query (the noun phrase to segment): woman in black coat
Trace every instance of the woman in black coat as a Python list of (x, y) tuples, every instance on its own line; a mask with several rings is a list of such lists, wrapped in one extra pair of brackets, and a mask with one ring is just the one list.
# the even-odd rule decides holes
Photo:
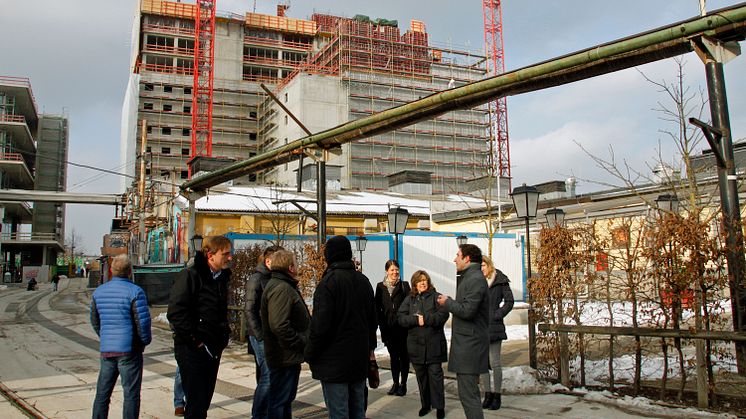
[(398, 312), (399, 324), (408, 329), (407, 345), (410, 358), (415, 370), (421, 399), (421, 408), (418, 416), (425, 416), (432, 408), (436, 408), (437, 418), (445, 418), (444, 379), (442, 365), (447, 359), (447, 347), (443, 327), (450, 315), (444, 307), (437, 304), (438, 293), (432, 285), (430, 275), (422, 269), (413, 274), (410, 294), (403, 302)]
[(501, 342), (507, 339), (503, 318), (513, 309), (514, 299), (507, 276), (494, 267), (492, 260), (483, 254), (481, 267), (488, 284), (489, 306), (489, 336), (490, 340), (489, 353), (489, 363), (492, 374), (488, 373), (482, 374), (481, 381), (484, 388), (485, 396), (483, 407), (492, 410), (498, 410), (501, 406), (502, 369), (501, 364)]
[(411, 290), (409, 284), (401, 281), (399, 277), (399, 264), (394, 260), (390, 260), (385, 263), (386, 275), (384, 280), (377, 284), (375, 295), (375, 303), (378, 325), (380, 329), (382, 340), (390, 354), (391, 370), (394, 382), (387, 394), (391, 395), (404, 396), (407, 391), (406, 383), (409, 370), (409, 359), (406, 346), (407, 330), (398, 325), (397, 312), (402, 303)]

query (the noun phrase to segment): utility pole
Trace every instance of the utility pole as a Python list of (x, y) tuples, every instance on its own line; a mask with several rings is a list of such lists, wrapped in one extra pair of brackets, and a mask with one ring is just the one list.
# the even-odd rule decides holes
[(145, 244), (146, 240), (145, 231), (145, 185), (146, 163), (147, 126), (147, 121), (143, 119), (141, 125), (141, 136), (140, 159), (139, 193), (139, 219), (138, 236), (139, 240), (138, 247), (138, 264), (145, 264)]

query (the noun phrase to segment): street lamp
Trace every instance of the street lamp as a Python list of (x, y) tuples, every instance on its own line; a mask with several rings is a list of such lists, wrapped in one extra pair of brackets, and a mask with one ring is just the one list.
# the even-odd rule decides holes
[(545, 215), (547, 222), (550, 228), (559, 227), (564, 226), (565, 212), (561, 209), (554, 208), (547, 210)]
[(360, 254), (360, 263), (361, 269), (362, 271), (363, 263), (363, 253), (366, 249), (367, 243), (367, 239), (364, 235), (360, 235), (355, 239), (356, 247), (357, 250)]
[(457, 236), (456, 239), (458, 246), (460, 246), (468, 243), (468, 237), (462, 234), (462, 235)]
[(657, 207), (662, 211), (668, 213), (677, 213), (678, 211), (679, 201), (676, 195), (667, 194), (663, 194), (658, 196), (655, 200)]
[[(517, 218), (525, 218), (527, 259), (527, 281), (530, 285), (531, 273), (531, 268), (529, 222), (530, 218), (535, 218), (537, 212), (539, 193), (537, 189), (532, 186), (528, 186), (524, 183), (523, 185), (515, 188), (511, 194)], [(528, 322), (529, 334), (529, 361), (531, 368), (537, 369), (535, 320), (533, 314), (533, 308), (530, 289), (527, 294), (527, 301), (529, 305)]]
[(201, 250), (203, 239), (202, 235), (196, 234), (191, 238), (192, 250), (192, 252), (191, 256), (195, 255), (197, 251)]
[(388, 214), (388, 232), (395, 235), (394, 259), (397, 263), (399, 262), (398, 253), (398, 234), (404, 234), (409, 216), (408, 210), (398, 207), (394, 208), (390, 208)]

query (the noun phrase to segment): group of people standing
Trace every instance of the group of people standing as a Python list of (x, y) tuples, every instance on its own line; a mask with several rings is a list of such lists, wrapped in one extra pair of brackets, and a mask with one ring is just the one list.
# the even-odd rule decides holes
[[(257, 385), (253, 397), (252, 418), (292, 418), (291, 405), (296, 396), (302, 363), (308, 362), (314, 379), (320, 380), (329, 418), (364, 418), (367, 401), (366, 381), (371, 364), (375, 364), (376, 330), (380, 328), (382, 340), (390, 353), (393, 382), (388, 395), (405, 396), (411, 361), (419, 387), (422, 417), (435, 408), (438, 419), (445, 417), (443, 361), (457, 376), (459, 396), (467, 418), (483, 418), (482, 408), (498, 409), (501, 402), (500, 341), (506, 339), (502, 318), (512, 309), (513, 299), (507, 279), (475, 245), (461, 244), (455, 259), (457, 270), (455, 299), (437, 292), (427, 271), (419, 270), (412, 275), (411, 285), (399, 279), (399, 264), (392, 260), (385, 263), (386, 275), (374, 291), (368, 278), (355, 268), (350, 241), (342, 235), (328, 240), (324, 251), (327, 267), (314, 291), (312, 316), (298, 290), (298, 268), (294, 253), (276, 246), (265, 248), (254, 273), (246, 280), (246, 316), (250, 350), (255, 356)], [(173, 282), (167, 316), (173, 331), (175, 356), (186, 402), (184, 415), (189, 418), (205, 418), (215, 389), (221, 356), (228, 343), (228, 281), (230, 277), (231, 242), (223, 236), (206, 237), (185, 275)], [(121, 374), (125, 393), (125, 418), (138, 417), (142, 374), (142, 350), (150, 341), (150, 324), (144, 292), (130, 281), (131, 265), (126, 257), (113, 260), (114, 279), (95, 291), (90, 314), (96, 331), (101, 337), (102, 364), (93, 417), (107, 417), (109, 400), (117, 375)], [(444, 325), (453, 314), (450, 355), (448, 354)], [(479, 386), (480, 376), (486, 399), (482, 402)]]

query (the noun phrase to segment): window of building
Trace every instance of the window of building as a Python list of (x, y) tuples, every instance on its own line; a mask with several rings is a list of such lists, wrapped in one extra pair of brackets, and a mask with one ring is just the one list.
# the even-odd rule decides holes
[(170, 174), (168, 170), (161, 170), (160, 173), (160, 177), (166, 179), (168, 179), (170, 176)]
[(146, 131), (148, 134), (152, 133), (152, 126), (147, 126)]
[(191, 94), (192, 92), (192, 88), (190, 87), (184, 87), (184, 94)]
[(154, 109), (154, 105), (153, 103), (149, 103), (145, 102), (147, 103), (143, 103), (143, 109), (146, 110), (152, 110)]
[(284, 117), (284, 125), (288, 125), (288, 117), (286, 114)]
[(170, 153), (170, 147), (162, 147), (161, 152), (161, 153), (165, 155), (169, 155)]
[(249, 113), (249, 117), (252, 118), (256, 119), (257, 115), (257, 112), (255, 111), (250, 111)]
[(182, 136), (190, 136), (191, 134), (191, 129), (189, 128), (185, 128), (183, 129), (182, 130)]
[(154, 85), (151, 83), (148, 83), (144, 84), (144, 90), (147, 91), (153, 91), (154, 89)]
[(173, 88), (172, 86), (168, 85), (164, 85), (163, 87), (163, 91), (166, 93), (171, 93)]
[(251, 182), (256, 182), (257, 180), (257, 175), (253, 173), (248, 175), (248, 180)]
[(146, 146), (146, 151), (147, 153), (151, 153), (151, 148), (152, 150), (151, 146)]
[(287, 103), (288, 101), (288, 93), (285, 93), (284, 96), (284, 102)]
[(146, 174), (148, 177), (151, 173), (151, 169), (150, 168), (146, 168)]
[(249, 155), (250, 158), (255, 156), (258, 154), (255, 152), (250, 152)]
[(160, 56), (154, 55), (148, 55), (145, 60), (147, 65), (155, 66), (157, 71), (159, 67), (173, 67), (173, 58), (169, 57)]
[(186, 39), (180, 38), (177, 43), (178, 47), (178, 48), (194, 50), (194, 39)]
[(183, 108), (183, 112), (187, 114), (191, 114), (191, 105), (185, 105)]
[(249, 133), (249, 139), (252, 141), (256, 141), (257, 137), (257, 134), (255, 133)]
[(183, 179), (187, 179), (188, 177), (188, 171), (181, 171), (180, 174), (180, 178)]
[(182, 148), (181, 150), (181, 154), (185, 156), (191, 155), (190, 154), (190, 148)]
[(164, 135), (171, 135), (171, 128), (169, 127), (164, 127), (162, 128), (161, 129), (161, 134)]
[(146, 44), (150, 46), (173, 47), (174, 45), (174, 39), (169, 37), (152, 35), (148, 35), (146, 39)]
[(164, 104), (163, 106), (163, 110), (164, 112), (168, 112), (172, 111), (172, 105), (170, 104)]
[(189, 59), (179, 58), (177, 60), (177, 67), (181, 70), (188, 70), (193, 68), (194, 67), (193, 63), (193, 59)]

